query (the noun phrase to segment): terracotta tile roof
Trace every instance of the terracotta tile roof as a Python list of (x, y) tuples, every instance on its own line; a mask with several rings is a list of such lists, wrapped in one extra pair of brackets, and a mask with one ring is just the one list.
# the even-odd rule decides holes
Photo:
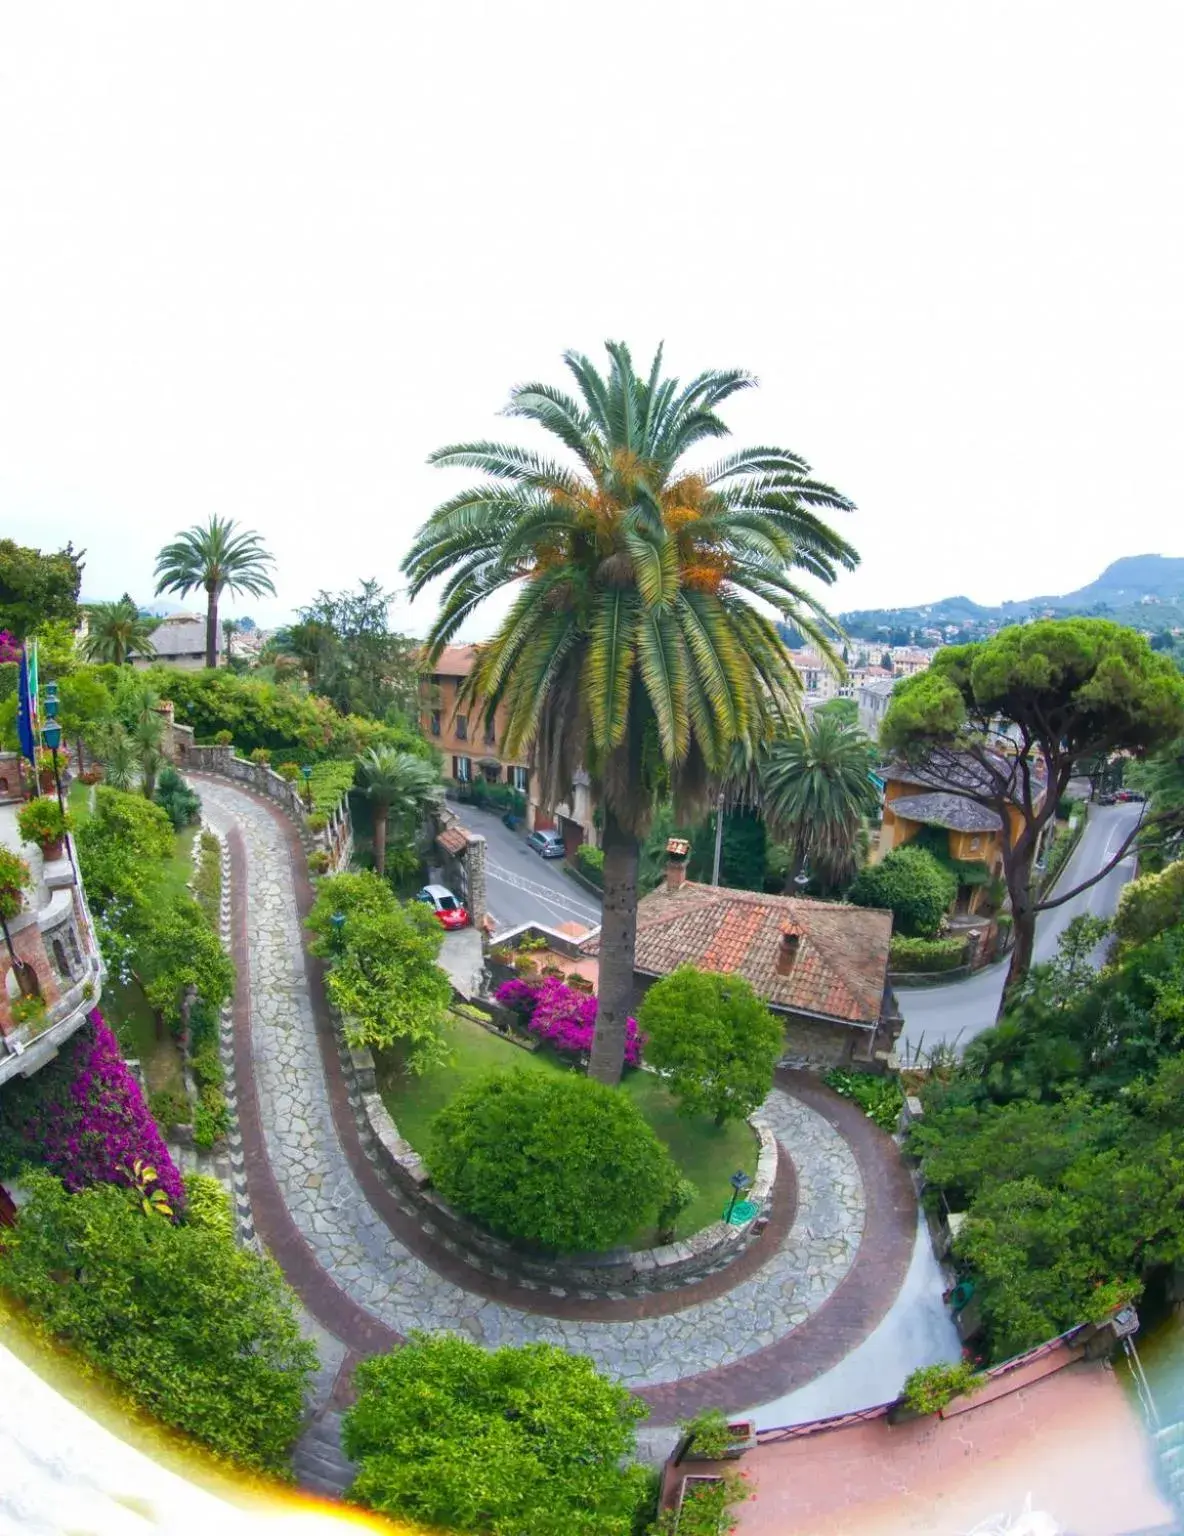
[[(716, 971), (743, 975), (773, 1006), (870, 1026), (880, 1020), (893, 918), (889, 912), (799, 898), (717, 888), (688, 881), (672, 893), (663, 886), (640, 900), (635, 968), (644, 974), (663, 975), (687, 962)], [(777, 974), (777, 957), (786, 930), (799, 936), (797, 958), (789, 975)]]
[(463, 853), (467, 846), (467, 836), (464, 830), (459, 827), (450, 827), (441, 832), (436, 839), (436, 843), (449, 853), (456, 855)]
[(470, 673), (476, 660), (477, 648), (472, 644), (462, 646), (446, 646), (438, 659), (431, 667), (432, 675), (452, 677), (465, 677)]

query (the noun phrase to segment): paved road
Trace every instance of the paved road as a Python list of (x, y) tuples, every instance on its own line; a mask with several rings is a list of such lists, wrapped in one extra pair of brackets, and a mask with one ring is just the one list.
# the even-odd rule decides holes
[(550, 926), (573, 922), (592, 928), (601, 922), (601, 907), (598, 899), (564, 872), (563, 860), (545, 860), (526, 846), (524, 835), (507, 830), (499, 816), (457, 803), (450, 803), (465, 827), (487, 838), (487, 903), (497, 933), (533, 920)]
[[(1008, 964), (1005, 960), (960, 983), (934, 988), (896, 989), (905, 1024), (900, 1047), (902, 1054), (921, 1045), (924, 1050), (940, 1042), (965, 1042), (994, 1023)], [(1083, 837), (1061, 876), (1057, 888), (1067, 891), (1107, 863), (1137, 820), (1143, 807), (1135, 803), (1108, 807), (1093, 806)], [(1127, 857), (1099, 883), (1070, 901), (1038, 916), (1034, 959), (1041, 963), (1054, 957), (1060, 935), (1071, 920), (1078, 915), (1109, 917), (1114, 913), (1122, 887), (1135, 873), (1134, 857)]]

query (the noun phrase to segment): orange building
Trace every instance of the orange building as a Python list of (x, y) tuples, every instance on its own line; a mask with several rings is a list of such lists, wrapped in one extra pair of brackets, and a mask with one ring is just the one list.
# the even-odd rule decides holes
[(470, 783), (480, 777), (490, 784), (505, 783), (525, 794), (529, 789), (529, 765), (523, 757), (506, 756), (503, 752), (505, 729), (504, 711), (499, 707), (492, 725), (487, 725), (476, 708), (460, 703), (460, 689), (476, 663), (476, 646), (447, 646), (431, 669), (420, 676), (421, 729), (445, 757), (444, 774), (460, 783)]

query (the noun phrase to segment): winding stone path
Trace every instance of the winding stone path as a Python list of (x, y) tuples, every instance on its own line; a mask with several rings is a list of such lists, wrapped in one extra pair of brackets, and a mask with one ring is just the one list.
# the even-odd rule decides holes
[(665, 1293), (658, 1311), (640, 1297), (589, 1307), (470, 1270), (425, 1237), (414, 1214), (383, 1189), (357, 1142), (315, 961), (305, 958), (300, 919), (311, 897), (298, 834), (272, 805), (218, 779), (201, 779), (204, 814), (228, 839), (231, 856), (236, 961), (240, 974), (235, 1023), (244, 1152), (258, 1229), (312, 1313), (358, 1355), (388, 1347), (413, 1328), (453, 1330), (490, 1346), (541, 1340), (583, 1353), (649, 1399), (659, 1422), (709, 1402), (735, 1408), (777, 1395), (826, 1369), (864, 1337), (889, 1307), (906, 1271), (916, 1222), (911, 1187), (890, 1143), (850, 1106), (798, 1074), (784, 1074), (762, 1110), (796, 1176), (797, 1207), (792, 1226), (748, 1250), (755, 1258), (731, 1285), (727, 1269), (683, 1293)]

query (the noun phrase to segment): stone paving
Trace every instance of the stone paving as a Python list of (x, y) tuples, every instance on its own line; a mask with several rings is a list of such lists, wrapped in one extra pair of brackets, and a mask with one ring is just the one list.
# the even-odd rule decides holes
[(719, 1297), (658, 1317), (606, 1321), (554, 1317), (483, 1298), (439, 1275), (402, 1243), (368, 1202), (342, 1149), (333, 1122), (304, 960), (288, 836), (272, 809), (229, 785), (207, 779), (200, 785), (206, 817), (221, 832), (237, 826), (245, 846), (252, 1058), (262, 1128), (271, 1169), (297, 1230), (341, 1290), (382, 1324), (402, 1335), (415, 1328), (453, 1330), (488, 1345), (542, 1340), (584, 1353), (632, 1387), (673, 1382), (730, 1365), (786, 1339), (830, 1299), (853, 1267), (867, 1216), (863, 1181), (852, 1149), (822, 1114), (777, 1088), (761, 1111), (795, 1166), (798, 1198), (797, 1218), (786, 1239), (756, 1273)]

